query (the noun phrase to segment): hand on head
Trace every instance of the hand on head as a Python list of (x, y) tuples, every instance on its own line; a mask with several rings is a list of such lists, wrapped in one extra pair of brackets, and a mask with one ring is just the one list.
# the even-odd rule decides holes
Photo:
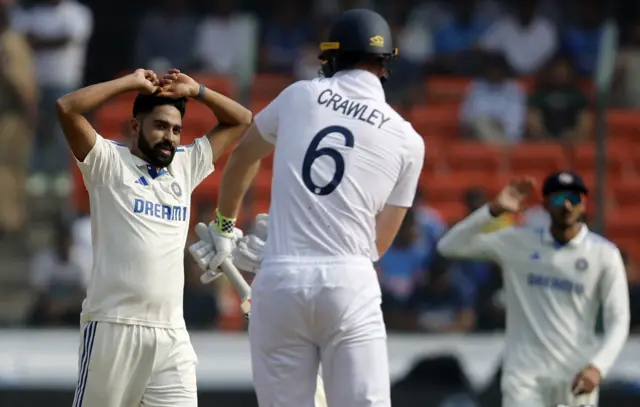
[(138, 69), (131, 75), (135, 82), (135, 90), (145, 94), (156, 94), (160, 96), (172, 98), (195, 97), (199, 92), (199, 84), (193, 79), (179, 70), (174, 68), (169, 70), (165, 75), (159, 78), (154, 71), (145, 69)]

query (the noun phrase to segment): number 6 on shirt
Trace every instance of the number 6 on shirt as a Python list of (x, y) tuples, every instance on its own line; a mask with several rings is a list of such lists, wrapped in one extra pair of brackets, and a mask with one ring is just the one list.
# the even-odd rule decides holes
[[(345, 167), (345, 163), (344, 158), (340, 152), (334, 148), (329, 147), (317, 148), (324, 138), (330, 134), (337, 133), (343, 135), (345, 142), (345, 147), (354, 148), (354, 137), (352, 132), (348, 129), (342, 126), (329, 126), (318, 132), (311, 142), (303, 158), (302, 173), (302, 178), (305, 185), (312, 193), (323, 196), (330, 194), (335, 190), (340, 183), (344, 175)], [(311, 172), (311, 167), (316, 159), (323, 156), (329, 156), (335, 161), (335, 172), (331, 181), (324, 186), (319, 186), (312, 181)]]

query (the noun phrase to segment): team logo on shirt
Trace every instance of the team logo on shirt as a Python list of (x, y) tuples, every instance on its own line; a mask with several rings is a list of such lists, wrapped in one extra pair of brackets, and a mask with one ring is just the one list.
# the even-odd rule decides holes
[(182, 196), (182, 192), (181, 188), (177, 182), (173, 182), (171, 185), (171, 188), (174, 194), (178, 197)]
[(575, 265), (576, 270), (579, 271), (583, 271), (587, 270), (589, 265), (588, 264), (587, 260), (583, 258), (579, 258), (581, 259), (576, 260)]

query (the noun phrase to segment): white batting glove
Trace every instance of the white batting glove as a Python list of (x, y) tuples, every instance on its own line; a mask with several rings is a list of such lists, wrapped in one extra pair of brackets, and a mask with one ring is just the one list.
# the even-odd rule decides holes
[[(210, 227), (203, 223), (198, 223), (195, 228), (196, 233), (200, 239), (200, 240), (189, 247), (188, 250), (191, 255), (203, 272), (200, 279), (203, 284), (207, 284), (211, 282), (221, 275), (222, 271), (217, 267), (215, 268), (211, 267), (211, 263), (217, 254), (217, 251), (210, 232)], [(243, 237), (243, 233), (239, 228), (234, 228), (234, 235), (233, 242), (234, 248), (237, 240)]]
[(264, 249), (267, 236), (268, 214), (260, 214), (256, 216), (254, 233), (238, 240), (233, 255), (233, 261), (235, 266), (242, 271), (252, 273), (256, 273), (259, 268), (264, 256)]
[(216, 253), (209, 263), (209, 269), (216, 270), (220, 267), (225, 260), (231, 258), (235, 245), (236, 238), (235, 233), (235, 219), (225, 219), (218, 213), (215, 221), (211, 222), (208, 227), (209, 232), (214, 248), (215, 246)]

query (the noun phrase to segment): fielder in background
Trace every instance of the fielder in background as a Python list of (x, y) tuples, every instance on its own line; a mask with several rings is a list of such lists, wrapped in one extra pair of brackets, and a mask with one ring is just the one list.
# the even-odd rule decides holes
[[(496, 217), (506, 212), (517, 213), (523, 209), (523, 202), (536, 186), (531, 179), (516, 179), (506, 186), (492, 202), (478, 210), (452, 228), (439, 242), (438, 249), (446, 257), (493, 260), (502, 267), (506, 294), (506, 343), (502, 379), (503, 407), (547, 407), (560, 404), (573, 405), (597, 405), (599, 385), (612, 366), (627, 339), (629, 331), (629, 298), (625, 271), (620, 252), (614, 244), (589, 230), (583, 221), (588, 190), (579, 174), (571, 172), (561, 172), (548, 175), (542, 188), (544, 206), (552, 219), (549, 229), (512, 227), (488, 234), (481, 234), (482, 229)], [(603, 309), (605, 332), (604, 340), (600, 341), (595, 332), (596, 321), (601, 305)]]
[(233, 151), (225, 168), (218, 203), (217, 218), (209, 229), (216, 251), (208, 267), (215, 271), (234, 251), (234, 223), (244, 196), (260, 166), (260, 160), (275, 150), (267, 240), (263, 260), (252, 286), (253, 304), (249, 327), (254, 384), (260, 407), (313, 407), (316, 378), (321, 361), (327, 404), (332, 407), (390, 407), (390, 384), (385, 327), (380, 306), (381, 293), (373, 263), (390, 247), (408, 208), (412, 206), (424, 156), (424, 142), (411, 126), (386, 103), (382, 83), (389, 75), (388, 66), (398, 52), (393, 48), (389, 24), (374, 11), (357, 9), (344, 12), (331, 28), (328, 42), (322, 43), (320, 56), (324, 77), (291, 85), (255, 117), (255, 122)]
[[(58, 116), (70, 147), (77, 161), (90, 196), (92, 231), (94, 238), (94, 263), (81, 318), (82, 336), (79, 354), (79, 377), (73, 405), (95, 407), (196, 407), (197, 401), (195, 369), (197, 361), (183, 318), (184, 248), (188, 232), (191, 194), (195, 187), (214, 170), (213, 164), (233, 142), (241, 136), (251, 122), (251, 113), (239, 104), (201, 85), (177, 70), (172, 70), (160, 80), (152, 71), (140, 69), (131, 74), (115, 80), (86, 87), (63, 97), (57, 101)], [(135, 140), (131, 148), (103, 138), (90, 125), (84, 116), (108, 100), (130, 91), (139, 92), (133, 105), (130, 130)], [(210, 132), (187, 146), (179, 146), (187, 98), (195, 99), (209, 107), (220, 124)]]

